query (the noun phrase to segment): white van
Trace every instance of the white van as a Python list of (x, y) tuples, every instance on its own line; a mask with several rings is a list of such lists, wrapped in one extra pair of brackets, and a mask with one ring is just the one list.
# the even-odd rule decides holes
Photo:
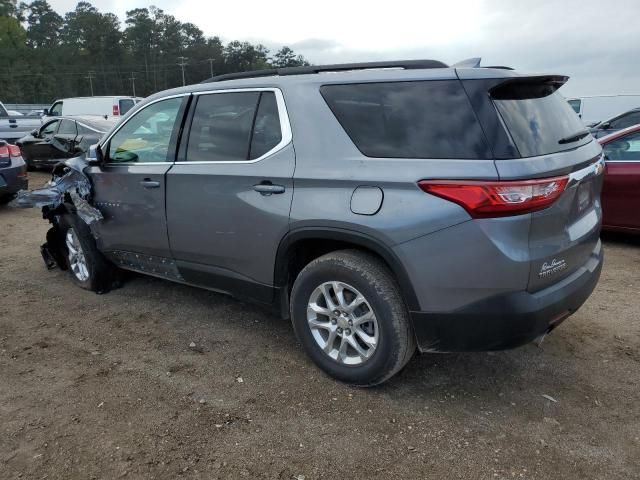
[(45, 115), (43, 118), (43, 122), (55, 117), (62, 116), (91, 115), (97, 115), (109, 117), (115, 116), (116, 117), (125, 115), (142, 98), (127, 96), (95, 96), (93, 97), (80, 97), (61, 99), (55, 101), (49, 109), (45, 110)]
[(635, 108), (640, 107), (640, 95), (628, 94), (622, 94), (620, 95), (602, 95), (567, 98), (568, 103), (580, 117), (585, 125), (590, 126)]

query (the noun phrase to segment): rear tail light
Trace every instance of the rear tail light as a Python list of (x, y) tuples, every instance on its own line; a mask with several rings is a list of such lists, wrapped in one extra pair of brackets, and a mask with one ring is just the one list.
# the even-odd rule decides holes
[(21, 156), (21, 152), (19, 147), (15, 145), (8, 145), (4, 144), (6, 145), (0, 145), (0, 157), (19, 157)]
[(16, 145), (8, 145), (8, 152), (11, 157), (19, 157), (21, 156), (21, 152), (20, 148)]
[(112, 111), (113, 116), (119, 116), (119, 107), (116, 103), (115, 105), (114, 103)]
[(519, 181), (472, 181), (428, 180), (419, 181), (418, 185), (423, 191), (456, 203), (463, 207), (474, 218), (480, 218), (516, 215), (537, 211), (548, 207), (563, 193), (569, 178), (565, 176), (537, 180)]

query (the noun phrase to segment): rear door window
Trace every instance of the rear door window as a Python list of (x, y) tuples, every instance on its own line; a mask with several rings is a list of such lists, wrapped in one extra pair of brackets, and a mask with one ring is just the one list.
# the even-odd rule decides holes
[(261, 157), (278, 145), (282, 139), (282, 134), (276, 98), (274, 92), (262, 92), (260, 96), (259, 105), (254, 123), (249, 158), (254, 159)]
[(187, 148), (187, 161), (207, 162), (226, 161), (245, 161), (249, 159), (250, 140), (253, 123), (261, 92), (233, 92), (199, 95), (191, 124)]
[(57, 133), (59, 134), (72, 135), (77, 135), (77, 131), (76, 124), (74, 121), (68, 120), (63, 120), (60, 122), (60, 126)]
[(385, 158), (411, 158), (478, 159), (491, 157), (484, 135), (462, 86), (458, 80), (435, 80), (357, 84), (325, 85), (319, 90), (339, 122), (356, 146), (365, 156)]
[[(561, 95), (556, 92), (550, 93), (549, 88), (542, 84), (531, 84), (524, 83), (503, 86), (492, 92), (492, 98), (512, 138), (522, 157), (528, 157), (548, 154), (576, 148), (593, 140), (590, 134), (576, 135), (585, 132), (585, 127), (573, 109)], [(574, 136), (575, 140), (570, 141)]]
[(55, 134), (58, 128), (60, 121), (61, 120), (55, 120), (45, 124), (42, 128), (41, 126), (40, 134), (40, 138), (44, 138), (49, 137)]

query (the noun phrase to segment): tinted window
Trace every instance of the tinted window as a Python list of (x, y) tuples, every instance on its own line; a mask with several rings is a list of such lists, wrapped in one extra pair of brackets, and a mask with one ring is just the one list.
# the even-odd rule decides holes
[(362, 84), (330, 85), (321, 87), (321, 93), (340, 123), (354, 143), (363, 154), (370, 157), (414, 158), (485, 158), (489, 155), (482, 131), (466, 95), (459, 81), (417, 81)]
[(40, 137), (45, 137), (50, 136), (56, 133), (56, 131), (60, 122), (59, 120), (56, 120), (46, 124), (41, 128), (40, 133)]
[(259, 105), (254, 124), (249, 159), (255, 159), (260, 157), (275, 147), (281, 141), (282, 137), (281, 127), (275, 94), (272, 92), (263, 92), (260, 97)]
[(575, 113), (579, 114), (580, 112), (581, 100), (577, 99), (571, 99), (573, 100), (568, 100), (569, 105), (570, 105), (575, 112)]
[(612, 141), (603, 146), (603, 148), (606, 159), (620, 161), (640, 161), (640, 132), (636, 132), (631, 134), (630, 134)]
[(560, 141), (585, 130), (585, 126), (564, 98), (558, 93), (549, 93), (543, 90), (538, 92), (534, 89), (530, 92), (530, 86), (523, 85), (514, 87), (498, 95), (494, 95), (494, 101), (522, 157), (527, 157), (552, 153), (570, 149), (592, 141), (592, 137), (588, 134), (572, 142)]
[(629, 127), (640, 123), (640, 111), (635, 112), (631, 112), (619, 117), (616, 119), (610, 122), (610, 128), (621, 129)]
[(63, 102), (56, 102), (51, 108), (49, 112), (49, 116), (60, 116), (62, 113)]
[(121, 116), (125, 115), (134, 105), (134, 101), (131, 99), (122, 99), (124, 100), (119, 100), (119, 111)]
[(155, 103), (139, 111), (130, 118), (110, 140), (108, 149), (110, 162), (115, 163), (146, 162), (162, 162), (170, 160), (168, 157), (170, 140), (182, 100), (181, 98), (172, 98)]
[(59, 134), (76, 135), (77, 135), (76, 123), (72, 121), (68, 120), (62, 120), (60, 124), (60, 126), (57, 133)]
[(187, 149), (187, 161), (230, 161), (247, 160), (249, 153), (249, 141), (260, 92), (242, 92), (238, 93), (226, 93), (202, 95), (198, 98), (191, 125)]

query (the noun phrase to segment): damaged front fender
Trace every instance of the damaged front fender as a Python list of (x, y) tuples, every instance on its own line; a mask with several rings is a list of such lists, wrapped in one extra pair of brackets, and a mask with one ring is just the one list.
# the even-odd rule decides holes
[(44, 217), (51, 219), (51, 215), (58, 213), (65, 203), (72, 204), (76, 213), (88, 226), (104, 219), (103, 215), (98, 209), (91, 205), (92, 189), (90, 179), (84, 172), (88, 164), (83, 157), (76, 157), (60, 163), (54, 167), (51, 180), (43, 187), (29, 191), (23, 190), (19, 191), (15, 200), (13, 200), (12, 205), (19, 208), (42, 208)]

